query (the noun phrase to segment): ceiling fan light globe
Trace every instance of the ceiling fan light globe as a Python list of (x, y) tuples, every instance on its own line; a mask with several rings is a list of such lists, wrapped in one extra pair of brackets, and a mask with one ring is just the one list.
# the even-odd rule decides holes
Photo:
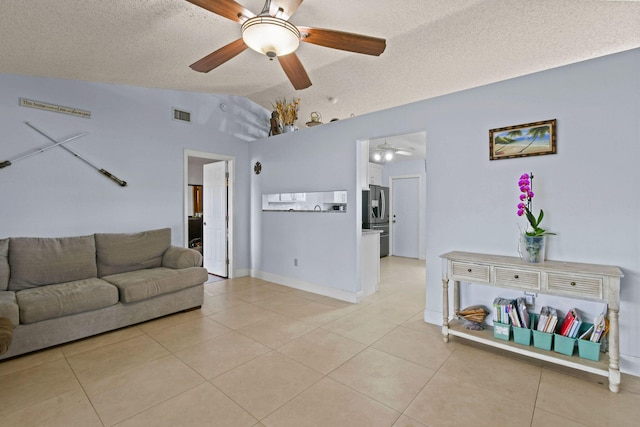
[(287, 55), (295, 51), (299, 47), (300, 41), (300, 33), (296, 26), (285, 20), (279, 18), (268, 16), (256, 16), (245, 21), (242, 25), (242, 37), (245, 44), (251, 49), (270, 57)]
[(385, 152), (385, 160), (389, 161), (393, 159), (393, 152), (389, 150)]
[(382, 158), (381, 154), (379, 152), (375, 152), (373, 155), (374, 160), (376, 161), (380, 161)]

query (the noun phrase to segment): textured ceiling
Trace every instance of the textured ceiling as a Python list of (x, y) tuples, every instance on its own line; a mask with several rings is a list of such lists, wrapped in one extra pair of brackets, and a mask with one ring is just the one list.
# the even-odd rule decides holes
[[(361, 0), (306, 0), (290, 20), (294, 24), (333, 29), (386, 38), (387, 50), (379, 57), (355, 54), (302, 43), (297, 53), (314, 84), (309, 89), (294, 91), (277, 62), (249, 50), (207, 74), (193, 72), (188, 66), (205, 55), (240, 37), (240, 25), (182, 0), (3, 0), (0, 4), (0, 72), (244, 96), (269, 109), (276, 98), (301, 97), (299, 126), (303, 126), (312, 111), (321, 112), (324, 123), (333, 118), (342, 119), (596, 57), (640, 47), (640, 1), (536, 0)], [(239, 0), (242, 5), (257, 13), (262, 9), (264, 0)]]

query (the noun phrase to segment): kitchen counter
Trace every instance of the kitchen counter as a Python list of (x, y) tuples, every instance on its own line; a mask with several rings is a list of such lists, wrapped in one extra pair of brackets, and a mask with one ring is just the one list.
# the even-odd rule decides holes
[(362, 229), (362, 233), (364, 237), (364, 235), (375, 234), (381, 234), (382, 232), (381, 230), (367, 229)]
[(293, 209), (263, 209), (263, 212), (303, 212), (324, 213), (346, 213), (346, 210), (336, 210), (332, 209), (318, 210)]

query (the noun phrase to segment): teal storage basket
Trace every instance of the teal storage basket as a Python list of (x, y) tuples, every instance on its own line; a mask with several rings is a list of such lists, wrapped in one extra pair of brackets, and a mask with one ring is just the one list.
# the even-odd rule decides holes
[(594, 361), (599, 361), (600, 353), (601, 343), (596, 343), (588, 340), (578, 339), (578, 353), (579, 357)]
[(511, 325), (497, 322), (494, 322), (493, 325), (494, 336), (495, 338), (508, 341), (510, 339)]
[(569, 356), (572, 356), (574, 352), (577, 339), (573, 338), (569, 338), (559, 334), (555, 334), (554, 341), (554, 350), (555, 352)]
[[(588, 339), (578, 339), (578, 353), (579, 357), (594, 361), (599, 361), (601, 345), (600, 341), (599, 343), (592, 342)], [(580, 336), (589, 329), (593, 325), (590, 323), (583, 323), (580, 328), (579, 335)]]
[[(575, 350), (576, 344), (579, 341), (585, 341), (583, 340), (579, 340), (576, 338), (569, 338), (555, 333), (555, 340), (554, 351), (565, 355), (572, 356)], [(578, 337), (588, 330), (592, 325), (591, 323), (585, 323), (587, 322), (581, 324), (577, 335)]]
[(522, 328), (513, 326), (513, 332), (514, 342), (521, 345), (530, 346), (531, 342), (531, 329), (527, 328)]
[(552, 347), (553, 337), (553, 333), (547, 333), (536, 330), (539, 314), (532, 314), (531, 321), (531, 325), (533, 340), (534, 347), (545, 350), (550, 351)]
[(542, 332), (536, 330), (532, 330), (533, 339), (534, 347), (546, 350), (550, 351), (552, 347), (553, 337), (554, 334)]

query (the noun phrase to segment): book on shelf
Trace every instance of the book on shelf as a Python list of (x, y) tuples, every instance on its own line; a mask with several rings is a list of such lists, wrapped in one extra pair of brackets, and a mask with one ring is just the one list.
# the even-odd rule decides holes
[(510, 324), (510, 317), (508, 307), (510, 300), (500, 297), (494, 298), (493, 307), (494, 308), (493, 315), (493, 321), (499, 323)]
[(521, 297), (516, 299), (517, 309), (518, 314), (521, 324), (523, 328), (530, 328), (530, 321), (529, 314), (527, 310), (525, 298)]
[(538, 317), (538, 321), (536, 326), (536, 330), (540, 331), (544, 331), (544, 327), (546, 324), (548, 317), (549, 311), (549, 307), (545, 306), (543, 306), (540, 311), (540, 313)]
[(559, 334), (565, 336), (575, 318), (575, 313), (573, 309), (570, 309), (567, 313), (563, 320), (563, 321), (560, 327)]
[(580, 328), (583, 322), (578, 316), (573, 322), (571, 327), (566, 336), (570, 338), (576, 338), (578, 334)]
[(542, 306), (538, 320), (538, 324), (536, 329), (541, 332), (553, 333), (556, 327), (558, 320), (557, 314), (557, 310), (551, 307), (547, 306)]
[(594, 325), (591, 325), (588, 329), (579, 336), (579, 339), (585, 340), (589, 339), (589, 341), (592, 333), (593, 333), (594, 329)]
[(514, 304), (514, 301), (509, 301), (509, 302), (506, 306), (509, 317), (512, 325), (516, 327), (522, 327)]
[(493, 321), (498, 323), (511, 324), (516, 327), (523, 328), (530, 328), (530, 322), (529, 313), (527, 312), (526, 303), (524, 298), (509, 299), (498, 297), (493, 300)]
[(608, 331), (609, 326), (608, 319), (606, 316), (606, 308), (604, 313), (598, 315), (594, 320), (593, 331), (590, 337), (590, 341), (595, 342), (601, 342), (602, 338), (605, 336)]
[(550, 312), (549, 319), (545, 328), (545, 332), (550, 333), (554, 333), (555, 330), (558, 322), (558, 314), (556, 309), (554, 308), (550, 308)]

